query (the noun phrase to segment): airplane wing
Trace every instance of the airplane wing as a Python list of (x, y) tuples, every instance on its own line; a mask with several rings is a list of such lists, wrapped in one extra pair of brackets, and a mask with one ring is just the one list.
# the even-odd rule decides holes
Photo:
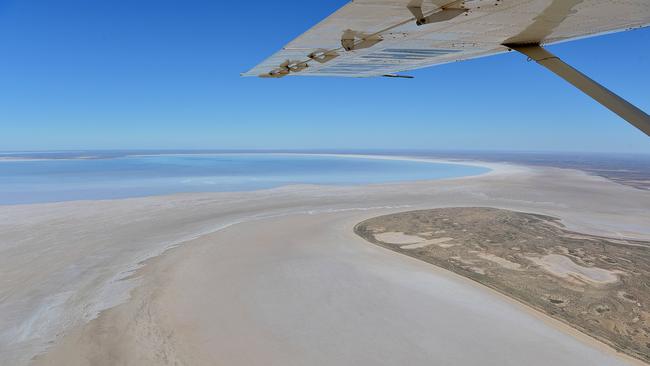
[(650, 137), (650, 116), (646, 113), (572, 67), (542, 47), (542, 45), (650, 25), (650, 0), (354, 0), (312, 28), (256, 67), (242, 75), (275, 78), (295, 75), (356, 77), (393, 76), (398, 72), (484, 56), (512, 50), (522, 53), (570, 83), (645, 133)]
[(510, 44), (548, 44), (610, 32), (650, 25), (650, 0), (469, 0), (461, 1), (439, 0), (353, 0), (254, 68), (241, 75), (266, 77), (305, 76), (371, 77), (500, 53), (508, 50)]

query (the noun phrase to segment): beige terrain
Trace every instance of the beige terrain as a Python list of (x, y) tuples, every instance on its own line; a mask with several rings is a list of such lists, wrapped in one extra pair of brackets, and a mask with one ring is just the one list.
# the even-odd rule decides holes
[[(354, 231), (371, 242), (450, 270), (486, 285), (536, 308), (622, 351), (646, 361), (650, 360), (650, 241), (613, 239), (568, 231), (553, 217), (485, 207), (462, 207), (403, 212), (369, 219), (357, 225)], [(401, 237), (408, 237), (417, 244), (405, 244)]]
[[(637, 362), (551, 318), (461, 276), (369, 243), (353, 233), (354, 225), (369, 218), (409, 210), (459, 206), (489, 206), (559, 217), (569, 230), (617, 238), (644, 240), (650, 236), (650, 193), (570, 170), (493, 165), (494, 172), (477, 177), (424, 182), (347, 187), (296, 186), (246, 193), (185, 194), (161, 197), (0, 207), (0, 365), (349, 365), (442, 364), (465, 365), (623, 365)], [(451, 245), (454, 240), (438, 240), (430, 245)], [(605, 282), (608, 275), (585, 273)], [(544, 259), (551, 267), (559, 264), (552, 257)]]

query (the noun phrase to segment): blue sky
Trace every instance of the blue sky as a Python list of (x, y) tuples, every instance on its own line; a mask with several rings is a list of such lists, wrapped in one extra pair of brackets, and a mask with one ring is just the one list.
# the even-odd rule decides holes
[[(380, 149), (385, 148), (502, 150), (650, 152), (650, 139), (607, 110), (540, 67), (513, 53), (410, 72), (416, 79), (287, 78), (276, 80), (240, 77), (238, 73), (246, 71), (341, 6), (345, 0), (319, 1), (174, 1), (0, 0), (0, 150), (52, 149), (177, 148), (269, 149), (338, 148)], [(649, 28), (551, 46), (551, 51), (648, 112), (650, 108), (650, 46)]]

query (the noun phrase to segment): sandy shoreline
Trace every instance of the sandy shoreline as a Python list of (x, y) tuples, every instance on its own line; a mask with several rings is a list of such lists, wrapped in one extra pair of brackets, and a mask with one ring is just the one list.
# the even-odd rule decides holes
[[(382, 353), (380, 345), (417, 365), (435, 359), (464, 365), (480, 360), (490, 364), (519, 359), (523, 351), (505, 358), (480, 352), (467, 359), (453, 359), (453, 344), (435, 354), (420, 358), (432, 345), (426, 342), (442, 335), (423, 331), (414, 339), (399, 321), (404, 307), (390, 292), (383, 295), (390, 305), (375, 314), (376, 319), (391, 320), (384, 326), (358, 323), (367, 309), (356, 297), (372, 301), (377, 291), (387, 288), (405, 295), (426, 294), (415, 307), (431, 304), (431, 292), (446, 275), (423, 264), (369, 246), (353, 236), (350, 228), (364, 218), (417, 208), (477, 205), (499, 207), (558, 216), (570, 227), (607, 236), (648, 238), (650, 234), (644, 223), (650, 220), (650, 194), (576, 171), (548, 168), (533, 168), (490, 164), (491, 174), (438, 181), (347, 187), (292, 186), (257, 192), (188, 194), (108, 201), (88, 201), (0, 207), (0, 315), (0, 363), (27, 364), (34, 354), (49, 350), (37, 362), (44, 364), (82, 364), (89, 359), (101, 360), (108, 350), (123, 352), (124, 364), (146, 364), (147, 356), (168, 355), (150, 363), (160, 364), (175, 359), (190, 364), (209, 363), (219, 355), (226, 364), (257, 364), (253, 349), (270, 364), (306, 364), (320, 357), (322, 363), (389, 363), (390, 356), (372, 359), (370, 352)], [(549, 350), (528, 350), (542, 357), (555, 357), (562, 364), (588, 364), (587, 360), (615, 365), (622, 361), (591, 340), (577, 340), (569, 329), (548, 326), (548, 319), (456, 278), (448, 291), (460, 291), (497, 305), (489, 314), (495, 323), (485, 324), (483, 340), (459, 333), (458, 343), (476, 342), (477, 349), (489, 349), (497, 338), (516, 333), (515, 342), (534, 342), (552, 335), (564, 342), (548, 342)], [(304, 343), (284, 325), (297, 321), (294, 313), (283, 313), (283, 296), (307, 296), (332, 278), (331, 270), (357, 257), (361, 258), (331, 292), (344, 297), (340, 305), (323, 315), (347, 314), (349, 323), (372, 328), (373, 333), (356, 335), (375, 338), (375, 344), (346, 345), (335, 359), (308, 350), (318, 342), (344, 347), (332, 339), (342, 336), (340, 328), (321, 329), (321, 325), (308, 321), (309, 327), (295, 331), (315, 343)], [(307, 288), (295, 287), (290, 277), (279, 277), (274, 284), (287, 293), (259, 295), (260, 289), (272, 289), (271, 283), (259, 288), (250, 277), (276, 275), (271, 264), (306, 275), (314, 281)], [(203, 300), (206, 289), (217, 290), (264, 305), (256, 309), (247, 302), (226, 304), (213, 297)], [(300, 266), (292, 268), (304, 245), (304, 259), (324, 258), (322, 272), (313, 273)], [(148, 346), (132, 350), (127, 343), (99, 347), (97, 341), (114, 338), (117, 333)], [(256, 263), (241, 270), (235, 267), (222, 273), (204, 263), (206, 257), (228, 268), (230, 262)], [(373, 292), (349, 291), (345, 280), (352, 278), (363, 291), (364, 280), (374, 279)], [(518, 334), (517, 324), (505, 322), (506, 316), (528, 323), (533, 335)], [(390, 332), (403, 341), (391, 348), (386, 339), (373, 334)], [(481, 313), (480, 308), (453, 314), (463, 329), (462, 318)], [(161, 336), (174, 329), (174, 338), (143, 336), (154, 325)], [(225, 323), (236, 336), (233, 341), (214, 330)], [(217, 355), (196, 345), (223, 344)], [(246, 316), (234, 313), (235, 305), (249, 308)], [(266, 314), (268, 304), (274, 311), (261, 319), (249, 314)], [(215, 314), (212, 306), (221, 306), (226, 317)], [(149, 320), (139, 317), (138, 309), (147, 309)], [(190, 311), (201, 318), (199, 323), (196, 318), (180, 316)], [(77, 359), (67, 354), (70, 346), (77, 351)], [(184, 293), (182, 304), (171, 294)], [(418, 327), (410, 315), (403, 322)], [(360, 331), (338, 325), (351, 334)], [(264, 334), (263, 339), (243, 331)], [(162, 256), (155, 256), (182, 243)], [(392, 272), (403, 271), (397, 279)], [(319, 303), (316, 298), (305, 306)], [(137, 264), (148, 259), (144, 267)], [(106, 324), (115, 324), (113, 331)]]

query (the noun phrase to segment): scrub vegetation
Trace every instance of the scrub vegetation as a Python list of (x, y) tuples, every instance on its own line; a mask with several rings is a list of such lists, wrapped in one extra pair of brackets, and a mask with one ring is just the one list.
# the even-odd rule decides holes
[(650, 241), (616, 239), (569, 231), (555, 217), (493, 208), (473, 207), (456, 207), (398, 213), (369, 219), (356, 225), (355, 232), (366, 240), (394, 251), (434, 264), (483, 284), (566, 323), (610, 345), (618, 350), (648, 362), (650, 356)]

